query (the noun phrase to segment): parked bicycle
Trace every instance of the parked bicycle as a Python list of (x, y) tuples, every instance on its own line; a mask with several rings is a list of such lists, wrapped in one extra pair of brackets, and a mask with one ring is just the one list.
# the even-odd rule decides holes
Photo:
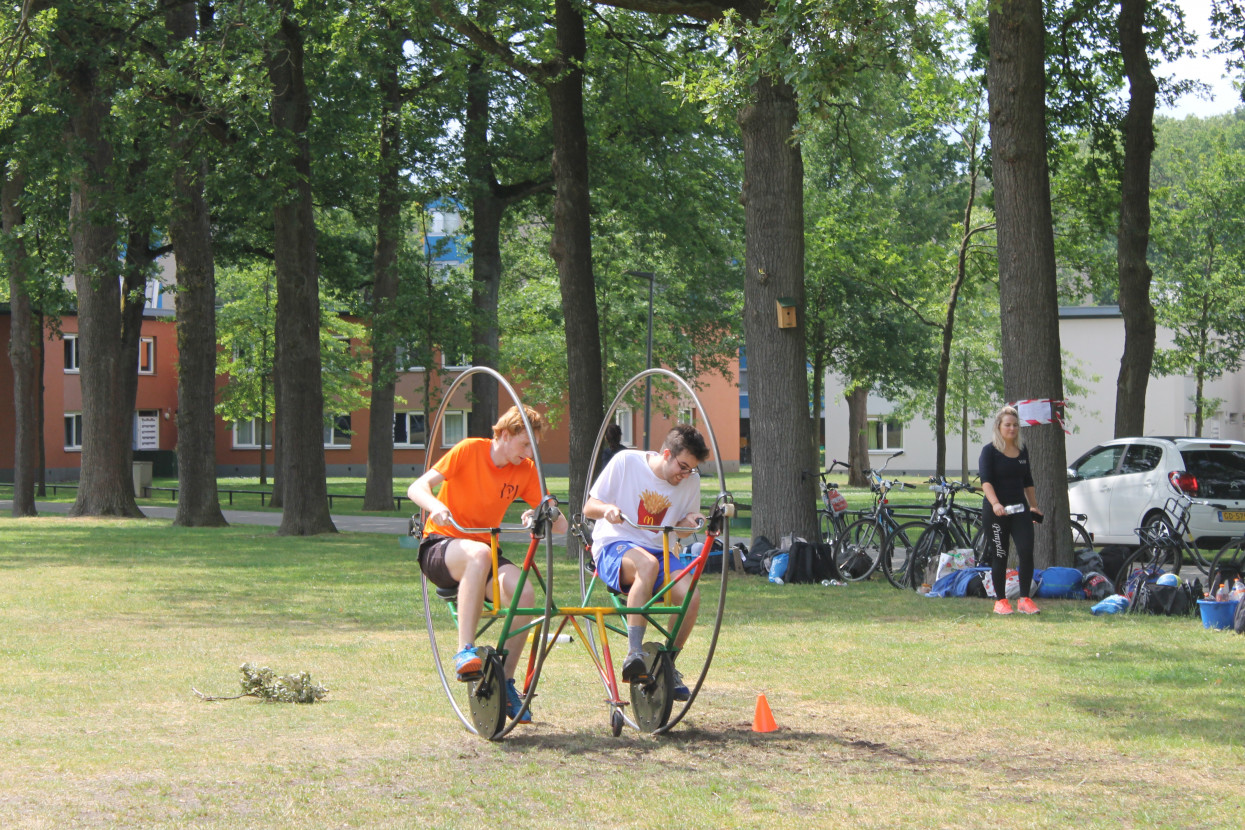
[[(1213, 562), (1207, 559), (1193, 539), (1189, 529), (1189, 511), (1195, 500), (1184, 493), (1166, 500), (1162, 513), (1149, 517), (1142, 526), (1135, 529), (1141, 544), (1124, 562), (1116, 576), (1117, 590), (1126, 585), (1139, 569), (1151, 574), (1166, 572), (1177, 574), (1186, 560), (1191, 561), (1203, 575), (1210, 575)], [(1226, 510), (1226, 506), (1198, 501), (1215, 508)], [(1224, 547), (1231, 548), (1238, 540), (1230, 540)], [(1223, 555), (1222, 549), (1215, 559)]]
[(827, 480), (837, 466), (850, 471), (849, 465), (834, 458), (825, 471), (819, 473), (820, 483), (819, 487), (823, 505), (818, 511), (818, 517), (820, 540), (827, 544), (833, 544), (846, 529), (848, 525), (849, 510), (846, 498), (839, 492), (839, 485)]
[(891, 554), (887, 542), (899, 525), (899, 518), (889, 503), (889, 493), (896, 489), (911, 489), (911, 485), (895, 480), (883, 479), (882, 473), (889, 462), (902, 453), (895, 453), (880, 468), (867, 470), (873, 499), (871, 507), (842, 529), (835, 540), (835, 557), (840, 571), (847, 580), (860, 581), (870, 578), (880, 565)]
[(898, 586), (915, 590), (925, 584), (926, 573), (932, 563), (936, 566), (942, 553), (958, 549), (984, 549), (980, 512), (955, 505), (955, 495), (965, 491), (972, 493), (980, 491), (966, 483), (949, 481), (944, 477), (932, 477), (930, 489), (936, 494), (929, 519), (922, 523), (914, 522), (901, 528), (909, 539), (918, 525), (924, 525), (914, 544), (909, 545), (906, 560), (896, 571), (897, 564), (892, 557), (890, 581)]

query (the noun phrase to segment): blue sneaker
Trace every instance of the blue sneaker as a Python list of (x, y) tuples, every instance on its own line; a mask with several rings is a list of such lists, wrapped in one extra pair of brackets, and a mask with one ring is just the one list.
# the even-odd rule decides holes
[(464, 682), (476, 679), (482, 674), (482, 662), (472, 645), (468, 645), (454, 656), (457, 679)]
[[(523, 701), (518, 692), (513, 679), (509, 679), (506, 684), (507, 706), (507, 716), (513, 720), (523, 707)], [(524, 712), (518, 722), (522, 724), (528, 724), (532, 722), (530, 707), (529, 710)]]
[(674, 669), (674, 682), (672, 690), (674, 701), (686, 701), (690, 699), (690, 690), (684, 681), (683, 677), (677, 669)]

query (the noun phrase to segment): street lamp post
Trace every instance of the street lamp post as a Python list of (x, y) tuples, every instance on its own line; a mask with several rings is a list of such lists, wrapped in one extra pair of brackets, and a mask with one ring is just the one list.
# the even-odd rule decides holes
[[(628, 270), (627, 275), (647, 280), (649, 284), (647, 334), (646, 369), (653, 369), (653, 311), (655, 272)], [(644, 422), (645, 450), (651, 449), (650, 435), (651, 423), (651, 399), (652, 377), (647, 377), (645, 387)]]

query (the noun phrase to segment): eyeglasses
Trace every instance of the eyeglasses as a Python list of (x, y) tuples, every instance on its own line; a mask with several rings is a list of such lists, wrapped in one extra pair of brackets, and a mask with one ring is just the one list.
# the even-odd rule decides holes
[(696, 468), (680, 461), (676, 458), (677, 459), (673, 459), (679, 468), (682, 473), (686, 475), (692, 473)]

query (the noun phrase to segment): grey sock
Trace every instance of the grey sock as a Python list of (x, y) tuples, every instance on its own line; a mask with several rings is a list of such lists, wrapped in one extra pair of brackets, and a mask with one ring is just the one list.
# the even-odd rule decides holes
[(629, 655), (641, 652), (643, 649), (643, 638), (645, 630), (645, 626), (628, 624), (627, 629), (629, 648)]

